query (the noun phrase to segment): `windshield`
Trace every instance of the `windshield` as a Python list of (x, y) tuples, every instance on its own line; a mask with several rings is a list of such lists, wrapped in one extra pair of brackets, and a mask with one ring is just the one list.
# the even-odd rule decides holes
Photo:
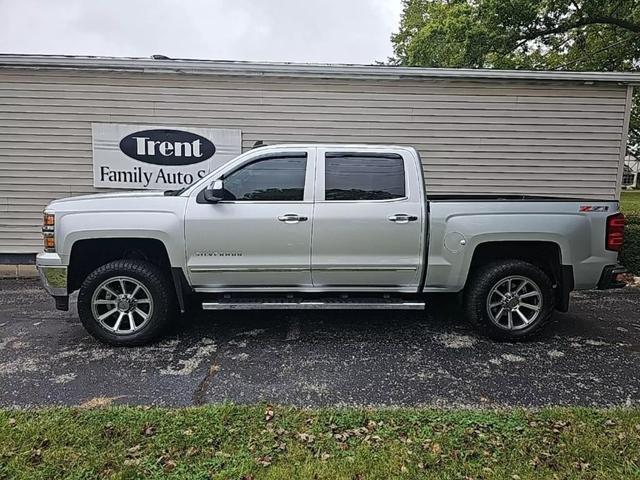
[(232, 163), (242, 159), (249, 155), (255, 154), (255, 148), (241, 154), (219, 166), (215, 168), (203, 177), (196, 180), (190, 184), (185, 186), (178, 190), (168, 190), (164, 192), (165, 196), (176, 196), (180, 195), (185, 192), (189, 189), (199, 184), (208, 183), (212, 182), (212, 174), (216, 171)]

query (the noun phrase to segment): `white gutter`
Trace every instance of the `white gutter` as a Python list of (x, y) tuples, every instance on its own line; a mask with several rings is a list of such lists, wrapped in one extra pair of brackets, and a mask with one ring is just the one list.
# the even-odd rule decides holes
[(335, 64), (314, 64), (175, 59), (71, 56), (47, 55), (26, 55), (0, 54), (0, 68), (96, 70), (141, 72), (252, 76), (309, 77), (332, 78), (413, 79), (432, 78), (455, 79), (561, 81), (593, 83), (614, 83), (632, 85), (640, 85), (640, 73), (596, 72), (503, 70), (481, 69), (451, 69)]

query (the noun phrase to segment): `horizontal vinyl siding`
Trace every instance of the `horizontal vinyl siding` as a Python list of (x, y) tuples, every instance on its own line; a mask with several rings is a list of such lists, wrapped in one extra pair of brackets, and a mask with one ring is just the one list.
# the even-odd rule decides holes
[(303, 142), (385, 143), (415, 146), (420, 151), (429, 194), (522, 194), (572, 196), (606, 199), (615, 199), (626, 98), (626, 87), (540, 82), (459, 81), (439, 80), (392, 80), (234, 77), (77, 71), (13, 70), (0, 71), (0, 253), (29, 253), (41, 250), (40, 226), (42, 209), (52, 199), (98, 191), (92, 187), (91, 122), (98, 122), (242, 129), (243, 149), (249, 149), (257, 139), (266, 143)]

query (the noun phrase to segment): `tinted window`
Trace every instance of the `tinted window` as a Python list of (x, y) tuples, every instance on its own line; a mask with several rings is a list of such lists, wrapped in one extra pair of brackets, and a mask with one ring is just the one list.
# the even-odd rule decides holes
[(366, 154), (351, 154), (327, 153), (325, 159), (325, 200), (375, 200), (401, 198), (405, 196), (405, 179), (403, 158), (399, 155), (391, 154), (384, 155)]
[(225, 197), (230, 200), (273, 201), (303, 201), (306, 167), (306, 153), (297, 156), (271, 157), (253, 162), (230, 174), (224, 179)]

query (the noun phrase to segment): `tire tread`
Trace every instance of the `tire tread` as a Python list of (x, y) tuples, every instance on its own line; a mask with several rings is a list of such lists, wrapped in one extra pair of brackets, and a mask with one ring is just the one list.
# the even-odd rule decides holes
[[(176, 310), (175, 293), (169, 280), (159, 267), (149, 262), (135, 259), (121, 259), (110, 262), (99, 267), (89, 274), (82, 283), (78, 296), (78, 314), (83, 325), (90, 334), (100, 341), (115, 346), (138, 346), (151, 343), (159, 338), (166, 330), (170, 324)], [(95, 289), (98, 285), (111, 276), (119, 275), (128, 275), (144, 282), (154, 298), (154, 311), (150, 320), (139, 332), (126, 336), (116, 335), (107, 331), (96, 322), (91, 311), (91, 298)]]
[[(531, 336), (541, 328), (551, 317), (554, 307), (554, 291), (551, 279), (542, 269), (530, 263), (515, 259), (491, 262), (473, 271), (469, 278), (464, 294), (464, 308), (467, 319), (484, 334), (496, 340), (507, 341), (516, 341), (525, 339)], [(486, 298), (490, 290), (500, 277), (505, 277), (511, 275), (521, 275), (530, 278), (537, 283), (542, 291), (543, 307), (538, 319), (529, 327), (521, 330), (511, 331), (501, 329), (493, 324), (486, 313)]]

